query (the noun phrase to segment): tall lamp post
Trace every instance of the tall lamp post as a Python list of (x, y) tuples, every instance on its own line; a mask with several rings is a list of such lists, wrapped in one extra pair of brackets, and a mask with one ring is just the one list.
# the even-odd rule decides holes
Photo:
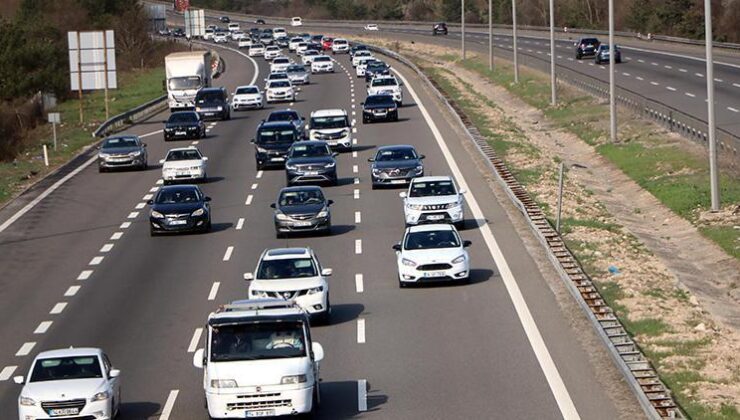
[(711, 201), (711, 207), (712, 211), (718, 211), (720, 208), (720, 203), (716, 141), (716, 134), (714, 100), (713, 54), (713, 46), (711, 0), (705, 0), (705, 33), (706, 55), (707, 104), (708, 116), (708, 132), (710, 177)]

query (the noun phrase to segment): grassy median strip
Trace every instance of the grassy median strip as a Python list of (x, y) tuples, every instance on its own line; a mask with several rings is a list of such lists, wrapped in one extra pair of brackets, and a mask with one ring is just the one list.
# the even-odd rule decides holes
[[(53, 150), (52, 130), (49, 124), (43, 124), (28, 133), (29, 148), (13, 161), (0, 163), (0, 207), (6, 203), (30, 184), (67, 162), (85, 147), (97, 141), (91, 134), (105, 119), (104, 91), (96, 91), (83, 96), (84, 124), (79, 124), (79, 101), (75, 98), (60, 103), (54, 111), (61, 114), (62, 124), (57, 127), (57, 151)], [(110, 117), (119, 114), (162, 95), (163, 89), (164, 71), (163, 67), (119, 73), (119, 89), (109, 91)], [(47, 144), (49, 159), (49, 167), (44, 166), (42, 144)]]

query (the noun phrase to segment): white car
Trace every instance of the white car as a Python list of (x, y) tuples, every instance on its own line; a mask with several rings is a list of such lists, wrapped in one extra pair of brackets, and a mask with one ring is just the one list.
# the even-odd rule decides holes
[(288, 47), (289, 51), (294, 52), (299, 43), (304, 42), (303, 38), (299, 37), (294, 37), (289, 40), (289, 42)]
[(264, 108), (264, 102), (263, 95), (257, 86), (251, 85), (237, 87), (232, 96), (232, 109), (235, 111), (251, 108)]
[(330, 56), (321, 55), (314, 58), (311, 63), (311, 72), (315, 74), (316, 73), (325, 73), (329, 72), (334, 73), (334, 63)]
[(273, 59), (282, 55), (282, 51), (279, 47), (275, 45), (271, 45), (266, 47), (263, 55), (266, 60), (273, 60)]
[(308, 43), (304, 42), (301, 42), (296, 45), (296, 49), (295, 50), (296, 54), (300, 56), (307, 51), (308, 47)]
[[(37, 354), (26, 377), (22, 376), (14, 376), (14, 382), (24, 385), (18, 399), (18, 418), (24, 420), (28, 419), (69, 418), (112, 419), (119, 413), (121, 398), (120, 371), (112, 366), (108, 357), (102, 350), (95, 348), (71, 348), (47, 351)], [(5, 407), (3, 418), (10, 418), (9, 407)]]
[(406, 225), (414, 225), (426, 223), (452, 223), (460, 226), (464, 224), (464, 204), (463, 195), (466, 190), (459, 190), (450, 176), (427, 176), (413, 179), (409, 186), (408, 191), (400, 193), (404, 206), (404, 216)]
[(355, 53), (352, 57), (352, 67), (356, 67), (363, 57), (364, 58), (373, 58), (373, 56), (371, 52), (366, 50), (356, 51)]
[(209, 29), (205, 29), (203, 37), (204, 40), (212, 40), (215, 33), (215, 29), (211, 28), (207, 28)]
[(376, 24), (369, 24), (365, 25), (364, 29), (368, 31), (378, 31), (379, 29), (378, 25)]
[(372, 56), (363, 56), (365, 57), (360, 57), (357, 62), (357, 64), (355, 68), (356, 76), (359, 77), (363, 78), (365, 77), (365, 73), (367, 66), (368, 62), (375, 61), (375, 58)]
[(293, 17), (291, 20), (291, 26), (302, 26), (303, 24), (301, 17)]
[(281, 72), (285, 72), (292, 62), (289, 58), (284, 56), (280, 56), (273, 59), (270, 67), (270, 73)]
[(278, 27), (273, 29), (273, 39), (279, 39), (277, 38), (287, 37), (288, 35), (285, 29), (283, 28)]
[(263, 56), (264, 54), (265, 48), (264, 44), (258, 43), (253, 43), (255, 44), (251, 44), (248, 50), (248, 56), (252, 57), (257, 56)]
[(292, 64), (287, 68), (286, 72), (289, 79), (293, 85), (302, 84), (310, 84), (310, 79), (309, 74), (306, 70), (305, 67), (299, 64)]
[(330, 321), (331, 311), (329, 285), (326, 278), (332, 274), (332, 268), (322, 268), (312, 249), (308, 248), (279, 248), (265, 250), (262, 254), (254, 273), (245, 273), (244, 278), (250, 282), (248, 294), (250, 299), (276, 298), (294, 301), (306, 311), (311, 318), (318, 319), (322, 324), (326, 324)]
[(289, 80), (278, 80), (268, 82), (266, 93), (266, 98), (268, 103), (283, 101), (294, 101), (296, 96), (294, 88)]
[(350, 49), (350, 47), (349, 43), (346, 39), (340, 38), (335, 38), (332, 44), (332, 52), (333, 54), (342, 53), (349, 53)]
[(231, 39), (234, 41), (238, 41), (246, 37), (246, 35), (243, 31), (239, 30), (235, 30), (237, 31), (231, 32)]
[(189, 181), (194, 180), (203, 181), (207, 180), (207, 164), (208, 158), (202, 155), (195, 145), (183, 148), (177, 148), (169, 150), (165, 158), (159, 161), (162, 166), (162, 177), (165, 185), (179, 181)]
[(229, 32), (234, 32), (240, 30), (240, 25), (241, 24), (232, 22), (228, 24), (228, 28)]
[(252, 41), (250, 37), (248, 36), (246, 36), (238, 40), (238, 48), (248, 48), (252, 46)]
[(318, 51), (312, 50), (306, 50), (301, 57), (302, 63), (305, 66), (310, 66), (313, 61), (316, 57), (323, 56)]
[(399, 286), (404, 287), (411, 284), (419, 284), (442, 281), (469, 282), (469, 256), (465, 248), (471, 245), (470, 241), (462, 240), (456, 228), (452, 225), (437, 224), (433, 225), (412, 226), (406, 229), (402, 241), (392, 247), (396, 251), (398, 272)]
[(403, 93), (399, 82), (394, 75), (378, 75), (371, 80), (367, 90), (367, 95), (373, 95), (384, 94), (391, 95), (399, 108), (403, 101)]
[(265, 90), (271, 81), (290, 81), (290, 79), (287, 73), (288, 72), (274, 72), (276, 73), (271, 73), (264, 79), (265, 83)]
[(310, 413), (318, 408), (320, 397), (320, 363), (324, 356), (322, 345), (311, 340), (310, 322), (305, 311), (294, 302), (277, 299), (261, 299), (236, 301), (222, 306), (215, 312), (209, 314), (206, 326), (205, 347), (194, 351), (193, 363), (196, 368), (203, 369), (202, 385), (204, 389), (207, 410), (210, 418), (236, 418), (240, 419), (256, 417), (292, 416)]
[(341, 109), (325, 109), (312, 112), (309, 119), (308, 135), (310, 140), (326, 141), (330, 147), (350, 150), (352, 146), (351, 126), (349, 121), (347, 112)]
[(228, 34), (224, 32), (218, 32), (213, 35), (213, 42), (218, 43), (228, 43)]

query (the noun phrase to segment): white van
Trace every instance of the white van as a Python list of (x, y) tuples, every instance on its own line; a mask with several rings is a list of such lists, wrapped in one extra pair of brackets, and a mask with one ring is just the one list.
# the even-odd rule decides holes
[(285, 29), (283, 28), (281, 28), (277, 27), (279, 28), (274, 28), (273, 33), (273, 39), (277, 39), (285, 37), (288, 37), (288, 35)]
[(291, 26), (301, 26), (303, 25), (301, 17), (293, 17), (291, 20)]

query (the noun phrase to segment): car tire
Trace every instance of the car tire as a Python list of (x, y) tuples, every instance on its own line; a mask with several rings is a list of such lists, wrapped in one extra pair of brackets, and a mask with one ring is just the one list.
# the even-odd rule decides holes
[(376, 190), (379, 189), (379, 185), (375, 183), (372, 183), (372, 187), (371, 185), (372, 190)]

